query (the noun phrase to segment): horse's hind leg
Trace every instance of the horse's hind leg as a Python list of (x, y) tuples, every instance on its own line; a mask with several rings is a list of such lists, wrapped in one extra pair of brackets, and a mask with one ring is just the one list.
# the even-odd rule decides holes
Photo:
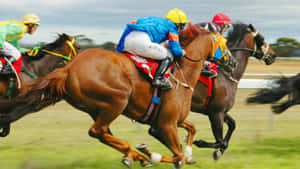
[(178, 127), (181, 127), (187, 130), (188, 134), (186, 140), (187, 144), (184, 150), (184, 156), (187, 157), (187, 164), (193, 164), (197, 162), (192, 158), (192, 146), (196, 132), (195, 126), (190, 122), (186, 120), (184, 121), (183, 122), (178, 124)]
[(289, 100), (283, 103), (277, 104), (276, 104), (272, 106), (272, 111), (277, 114), (280, 114), (281, 113), (290, 107), (296, 104), (295, 100)]
[(132, 162), (137, 160), (141, 162), (141, 165), (145, 166), (150, 165), (151, 162), (144, 156), (132, 150), (129, 144), (124, 141), (113, 136), (109, 128), (109, 124), (118, 116), (112, 117), (111, 118), (112, 113), (108, 114), (105, 114), (105, 116), (99, 116), (96, 120), (96, 121), (92, 126), (89, 131), (89, 135), (98, 139), (103, 143), (112, 147), (116, 149), (125, 155), (122, 162), (129, 167), (131, 166)]

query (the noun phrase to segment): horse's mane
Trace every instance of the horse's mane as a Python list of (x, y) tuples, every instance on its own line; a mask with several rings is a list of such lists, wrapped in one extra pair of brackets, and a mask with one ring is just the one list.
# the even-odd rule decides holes
[(238, 23), (232, 24), (233, 28), (233, 29), (228, 32), (228, 36), (226, 37), (227, 39), (227, 44), (228, 48), (229, 48), (239, 45), (240, 43), (243, 39), (245, 34), (248, 33), (249, 33), (248, 27), (249, 26), (240, 22)]
[(69, 36), (67, 34), (63, 33), (64, 34), (58, 34), (58, 38), (53, 42), (45, 45), (46, 46), (42, 46), (42, 48), (49, 50), (52, 50), (63, 45), (65, 42), (65, 41), (69, 39)]
[(208, 31), (199, 25), (197, 24), (192, 25), (190, 22), (188, 27), (189, 28), (187, 28), (183, 31), (180, 33), (179, 37), (181, 46), (184, 47), (185, 47), (194, 40), (197, 36), (198, 35), (201, 33), (209, 33), (209, 31)]

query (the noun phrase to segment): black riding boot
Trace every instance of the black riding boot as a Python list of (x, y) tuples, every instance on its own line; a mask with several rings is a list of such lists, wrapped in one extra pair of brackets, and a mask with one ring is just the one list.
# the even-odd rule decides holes
[(166, 58), (168, 59), (161, 60), (160, 64), (155, 73), (154, 77), (154, 81), (152, 83), (153, 87), (157, 87), (162, 89), (163, 90), (168, 90), (172, 88), (172, 84), (167, 80), (163, 78), (165, 77), (163, 76), (168, 69), (172, 62), (170, 58)]

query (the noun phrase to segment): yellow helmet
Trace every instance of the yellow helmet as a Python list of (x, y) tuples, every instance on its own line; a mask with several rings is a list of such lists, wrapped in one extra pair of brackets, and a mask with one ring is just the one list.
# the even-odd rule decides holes
[(39, 24), (40, 20), (38, 16), (37, 15), (32, 13), (27, 13), (29, 14), (25, 14), (22, 19), (22, 23), (27, 24), (31, 24), (29, 23), (35, 24)]
[(182, 23), (182, 24), (190, 22), (187, 19), (187, 17), (185, 13), (182, 10), (175, 8), (171, 10), (170, 10), (166, 16), (166, 19), (170, 20), (175, 23), (177, 24)]

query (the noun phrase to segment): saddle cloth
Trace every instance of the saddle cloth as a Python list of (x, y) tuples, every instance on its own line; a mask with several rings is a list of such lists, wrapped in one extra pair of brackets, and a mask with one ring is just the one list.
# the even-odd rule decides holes
[[(154, 77), (154, 75), (159, 65), (159, 62), (154, 60), (144, 58), (144, 57), (137, 56), (129, 53), (123, 53), (132, 60), (135, 64), (138, 69), (143, 72), (153, 81)], [(174, 64), (172, 64), (169, 68), (164, 75), (165, 78), (168, 78), (171, 72), (171, 71), (174, 66)]]
[[(204, 107), (202, 108), (204, 112), (207, 108), (207, 106), (213, 97), (213, 89), (215, 82), (215, 78), (213, 78), (213, 79), (206, 76), (201, 76), (197, 79), (208, 87), (208, 90), (206, 99)], [(209, 66), (210, 69), (214, 71), (212, 72), (217, 72), (217, 65), (214, 63), (210, 63)]]
[[(21, 57), (17, 60), (15, 61), (13, 65), (15, 70), (16, 70), (16, 71), (18, 75), (21, 71), (22, 67), (22, 54)], [(6, 61), (4, 58), (0, 57), (0, 60), (1, 64), (0, 62), (1, 67), (0, 68), (0, 72), (2, 70), (3, 66)]]

